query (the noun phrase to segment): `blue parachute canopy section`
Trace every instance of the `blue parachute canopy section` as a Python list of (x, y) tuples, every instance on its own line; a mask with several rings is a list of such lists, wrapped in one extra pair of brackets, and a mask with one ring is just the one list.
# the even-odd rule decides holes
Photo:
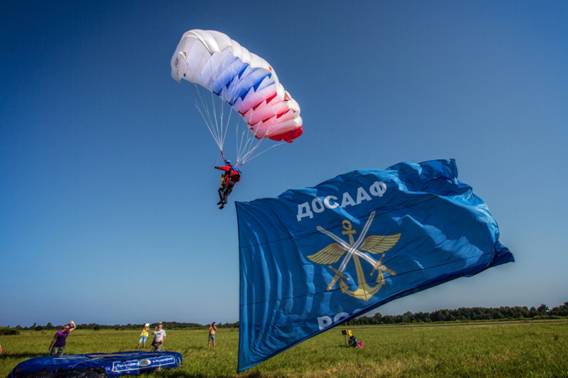
[(344, 174), (311, 188), (287, 191), (278, 197), (237, 203), (240, 258), (240, 329), (238, 370), (242, 371), (300, 342), (354, 317), (359, 316), (391, 300), (464, 276), (471, 276), (493, 266), (513, 261), (511, 252), (499, 242), (499, 229), (486, 204), (472, 192), (472, 188), (457, 179), (457, 168), (454, 160), (436, 160), (419, 163), (401, 163), (384, 170), (359, 170)]
[(88, 354), (65, 355), (58, 357), (47, 356), (29, 359), (17, 365), (10, 374), (8, 378), (33, 377), (59, 377), (96, 376), (96, 374), (104, 374), (108, 377), (118, 377), (124, 375), (134, 375), (160, 368), (172, 368), (180, 366), (182, 362), (182, 354), (175, 352), (135, 352), (102, 353)]

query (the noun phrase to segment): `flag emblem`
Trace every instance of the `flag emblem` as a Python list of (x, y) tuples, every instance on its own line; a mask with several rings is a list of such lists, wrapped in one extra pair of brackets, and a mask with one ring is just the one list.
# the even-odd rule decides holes
[[(375, 217), (375, 211), (372, 211), (357, 238), (355, 239), (357, 232), (349, 220), (342, 220), (342, 235), (347, 236), (348, 241), (320, 226), (316, 226), (318, 231), (335, 241), (307, 258), (315, 263), (325, 265), (335, 273), (326, 290), (333, 290), (338, 282), (340, 290), (345, 294), (364, 301), (371, 299), (385, 284), (385, 278), (389, 276), (395, 276), (397, 273), (382, 263), (386, 253), (396, 245), (401, 237), (400, 233), (389, 235), (367, 235)], [(344, 273), (352, 259), (355, 266), (357, 281), (355, 290), (351, 290), (348, 283), (351, 279)], [(371, 268), (369, 278), (375, 282), (369, 283), (361, 259), (365, 261)], [(341, 261), (338, 267), (333, 267), (340, 259)], [(378, 260), (374, 255), (382, 255)]]

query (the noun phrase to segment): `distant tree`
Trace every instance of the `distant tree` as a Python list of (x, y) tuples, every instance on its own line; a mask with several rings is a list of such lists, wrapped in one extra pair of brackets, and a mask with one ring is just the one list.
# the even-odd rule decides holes
[(555, 307), (549, 311), (550, 314), (554, 316), (568, 316), (568, 302), (565, 302), (565, 303), (556, 307)]
[(537, 308), (533, 307), (522, 306), (490, 308), (481, 307), (463, 308), (454, 309), (450, 310), (446, 309), (437, 310), (432, 312), (417, 312), (419, 313), (406, 312), (401, 315), (383, 315), (378, 312), (370, 316), (361, 316), (346, 323), (345, 325), (390, 324), (421, 322), (455, 321), (455, 320), (466, 321), (512, 319), (516, 319), (531, 318), (537, 316), (541, 317), (556, 316), (568, 316), (568, 302), (565, 303), (550, 310), (546, 305), (541, 305)]
[(538, 314), (542, 316), (542, 315), (546, 315), (548, 312), (548, 306), (544, 305), (546, 304), (541, 304), (537, 309)]

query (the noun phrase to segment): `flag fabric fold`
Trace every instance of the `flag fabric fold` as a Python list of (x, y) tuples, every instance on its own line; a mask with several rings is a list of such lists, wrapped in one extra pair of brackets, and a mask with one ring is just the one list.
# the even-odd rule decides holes
[(358, 170), (341, 175), (311, 188), (289, 190), (276, 197), (236, 203), (239, 231), (240, 275), (240, 326), (238, 371), (243, 371), (306, 339), (392, 300), (464, 276), (471, 276), (493, 266), (513, 261), (512, 253), (500, 243), (498, 226), (483, 200), (474, 194), (470, 186), (459, 181), (455, 160), (435, 160), (419, 163), (399, 163), (385, 170)]

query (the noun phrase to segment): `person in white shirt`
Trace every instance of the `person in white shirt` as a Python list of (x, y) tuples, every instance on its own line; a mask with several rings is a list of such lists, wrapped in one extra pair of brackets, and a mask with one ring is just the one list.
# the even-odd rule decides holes
[(166, 332), (163, 328), (163, 326), (161, 322), (156, 326), (154, 333), (153, 331), (152, 351), (161, 351), (166, 339)]

